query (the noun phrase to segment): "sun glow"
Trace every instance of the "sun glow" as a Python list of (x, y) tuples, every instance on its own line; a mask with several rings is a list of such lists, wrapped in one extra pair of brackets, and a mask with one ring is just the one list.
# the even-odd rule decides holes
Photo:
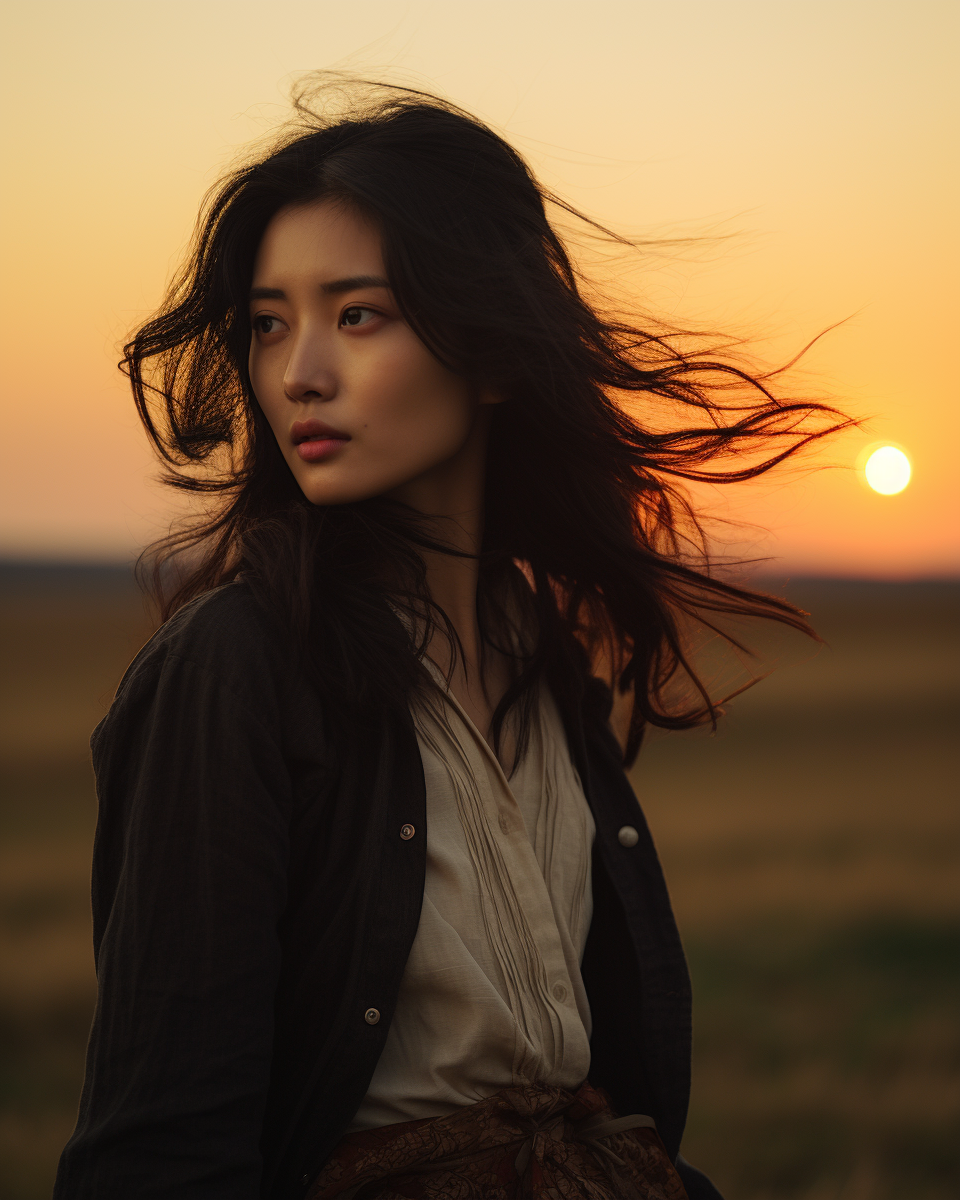
[(863, 470), (867, 484), (876, 492), (883, 495), (894, 495), (904, 490), (910, 481), (912, 472), (910, 460), (902, 450), (894, 446), (886, 445), (873, 451), (866, 460)]

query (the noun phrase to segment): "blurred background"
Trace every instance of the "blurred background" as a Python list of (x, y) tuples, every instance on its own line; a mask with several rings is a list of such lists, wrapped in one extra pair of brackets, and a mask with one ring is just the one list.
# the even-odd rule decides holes
[[(47, 1197), (59, 1152), (73, 1124), (94, 995), (88, 898), (89, 856), (97, 811), (86, 744), (127, 663), (153, 628), (132, 578), (131, 561), (172, 517), (115, 364), (123, 336), (156, 305), (190, 235), (200, 198), (242, 147), (285, 117), (287, 90), (300, 72), (332, 67), (440, 91), (504, 132), (549, 186), (597, 219), (640, 239), (705, 238), (596, 266), (610, 285), (666, 319), (744, 337), (757, 358), (778, 364), (837, 321), (804, 359), (791, 387), (833, 400), (866, 422), (786, 473), (750, 485), (704, 491), (722, 553), (759, 559), (755, 579), (806, 608), (827, 645), (777, 644), (774, 675), (733, 703), (718, 732), (651, 737), (632, 775), (664, 860), (695, 982), (695, 1082), (685, 1154), (712, 1175), (731, 1200), (955, 1198), (960, 1188), (960, 953), (958, 772), (960, 539), (956, 376), (958, 6), (945, 0), (716, 0), (460, 3), (300, 0), (35, 0), (5, 11), (3, 250), (0, 620), (4, 665), (0, 706), (0, 1199)], [(897, 447), (913, 470), (908, 485), (888, 495), (869, 486), (863, 465), (870, 449)]]

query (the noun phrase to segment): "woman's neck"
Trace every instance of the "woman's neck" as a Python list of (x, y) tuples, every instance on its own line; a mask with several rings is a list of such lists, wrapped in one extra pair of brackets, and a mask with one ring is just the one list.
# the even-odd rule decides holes
[(438, 551), (422, 551), (429, 596), (450, 621), (460, 643), (457, 653), (444, 630), (437, 628), (428, 647), (429, 656), (450, 680), (450, 689), (482, 733), (488, 738), (493, 712), (508, 684), (507, 664), (494, 655), (484, 653), (477, 612), (479, 557), (483, 534), (483, 492), (490, 409), (480, 408), (471, 435), (458, 454), (436, 469), (392, 492), (391, 496), (428, 517), (428, 534), (458, 553), (449, 555)]

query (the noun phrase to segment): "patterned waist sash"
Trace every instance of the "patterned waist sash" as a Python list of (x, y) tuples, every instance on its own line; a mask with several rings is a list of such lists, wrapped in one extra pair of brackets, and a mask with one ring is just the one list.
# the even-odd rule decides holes
[(616, 1117), (603, 1093), (586, 1083), (576, 1091), (536, 1084), (510, 1087), (452, 1114), (391, 1125), (346, 1135), (308, 1191), (306, 1200), (686, 1200), (686, 1193), (649, 1116), (639, 1115)]

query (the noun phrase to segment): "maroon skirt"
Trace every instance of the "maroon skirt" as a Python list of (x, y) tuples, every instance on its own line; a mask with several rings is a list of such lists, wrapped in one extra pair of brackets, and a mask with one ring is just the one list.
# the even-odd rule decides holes
[(510, 1087), (450, 1115), (395, 1124), (345, 1135), (310, 1188), (306, 1200), (625, 1200), (687, 1200), (684, 1188), (649, 1116), (615, 1117), (605, 1094), (585, 1082), (576, 1092), (538, 1084)]

